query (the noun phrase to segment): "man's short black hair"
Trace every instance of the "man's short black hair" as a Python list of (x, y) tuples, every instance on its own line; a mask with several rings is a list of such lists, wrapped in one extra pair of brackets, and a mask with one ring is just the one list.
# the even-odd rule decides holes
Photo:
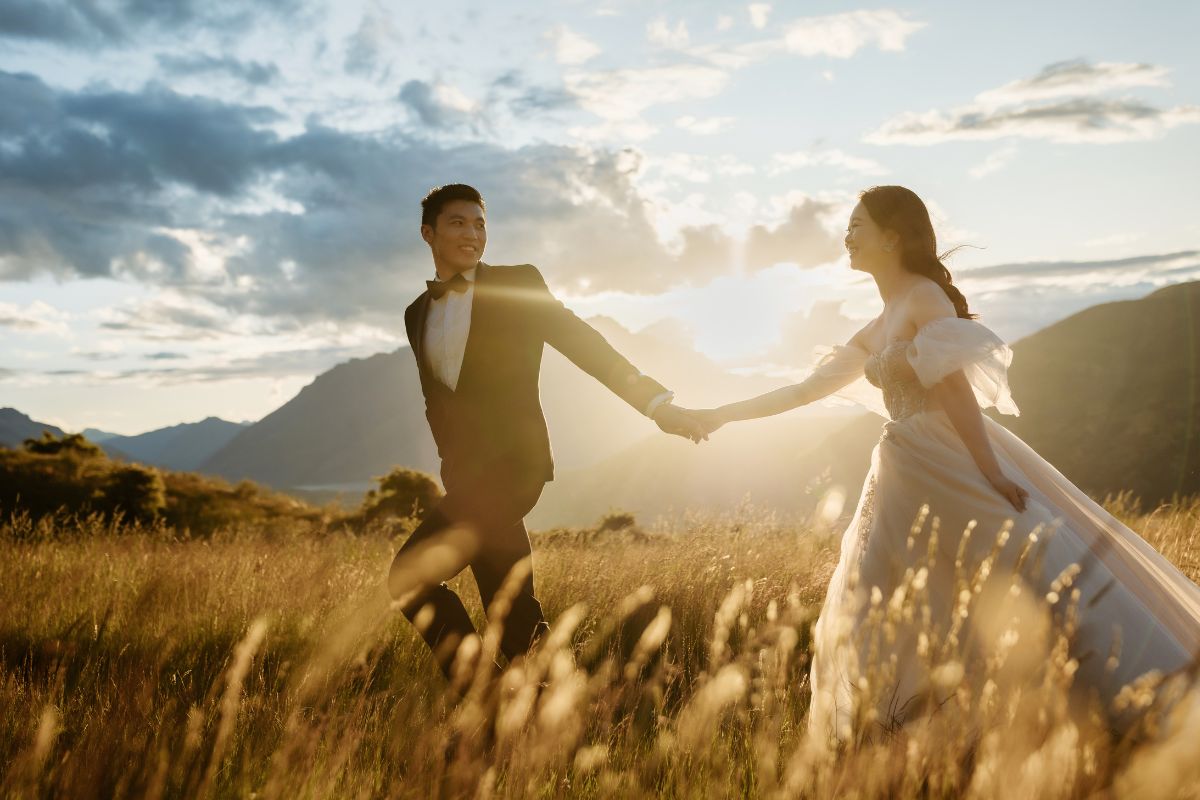
[(422, 225), (435, 226), (436, 219), (446, 204), (455, 201), (463, 200), (475, 203), (486, 211), (484, 201), (477, 189), (465, 184), (448, 184), (443, 186), (432, 188), (422, 201)]

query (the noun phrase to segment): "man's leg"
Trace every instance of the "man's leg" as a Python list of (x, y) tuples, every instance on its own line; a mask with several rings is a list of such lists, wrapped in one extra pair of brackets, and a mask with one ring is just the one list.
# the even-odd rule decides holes
[[(549, 629), (541, 606), (535, 595), (530, 543), (524, 521), (518, 521), (505, 529), (489, 531), (488, 540), (479, 556), (471, 565), (484, 607), (488, 613), (488, 625), (503, 625), (500, 648), (509, 661), (527, 652), (534, 642)], [(493, 619), (496, 609), (493, 605), (499, 595), (500, 606), (508, 606), (503, 619)]]
[(394, 599), (400, 601), (402, 612), (416, 627), (428, 645), (444, 675), (449, 678), (458, 646), (465, 637), (477, 632), (461, 600), (444, 582), (461, 572), (476, 555), (479, 531), (468, 525), (456, 525), (443, 511), (448, 495), (440, 505), (431, 511), (396, 553), (389, 574), (389, 591)]

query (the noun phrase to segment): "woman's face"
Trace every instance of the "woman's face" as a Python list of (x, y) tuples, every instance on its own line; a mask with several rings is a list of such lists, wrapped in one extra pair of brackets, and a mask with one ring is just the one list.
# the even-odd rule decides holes
[(850, 258), (850, 268), (872, 274), (884, 260), (894, 249), (894, 234), (889, 236), (876, 224), (861, 201), (853, 209), (848, 224), (844, 242)]

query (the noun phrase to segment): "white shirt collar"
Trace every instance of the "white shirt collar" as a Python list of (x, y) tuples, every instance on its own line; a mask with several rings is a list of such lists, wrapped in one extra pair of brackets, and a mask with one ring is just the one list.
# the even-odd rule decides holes
[[(460, 273), (468, 282), (474, 282), (475, 280), (476, 271), (477, 267), (472, 267), (472, 268), (461, 273)], [(444, 281), (439, 277), (434, 278), (439, 282)], [(445, 280), (453, 280), (453, 275), (451, 278)]]

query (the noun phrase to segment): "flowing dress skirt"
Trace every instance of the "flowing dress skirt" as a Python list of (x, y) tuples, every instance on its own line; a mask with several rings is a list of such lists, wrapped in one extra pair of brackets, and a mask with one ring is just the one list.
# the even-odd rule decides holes
[(944, 411), (928, 410), (887, 424), (875, 450), (859, 504), (841, 542), (840, 558), (814, 631), (810, 733), (846, 741), (866, 726), (892, 730), (940, 705), (965, 683), (977, 691), (985, 678), (1027, 680), (1053, 660), (1056, 633), (1072, 628), (1069, 656), (1077, 664), (1073, 691), (1083, 691), (1115, 718), (1114, 703), (1126, 685), (1189, 668), (1200, 648), (1200, 589), (1141, 538), (1098, 505), (1011, 432), (987, 417), (983, 418), (990, 441), (1004, 473), (1030, 492), (1027, 508), (1020, 514), (986, 481)]

